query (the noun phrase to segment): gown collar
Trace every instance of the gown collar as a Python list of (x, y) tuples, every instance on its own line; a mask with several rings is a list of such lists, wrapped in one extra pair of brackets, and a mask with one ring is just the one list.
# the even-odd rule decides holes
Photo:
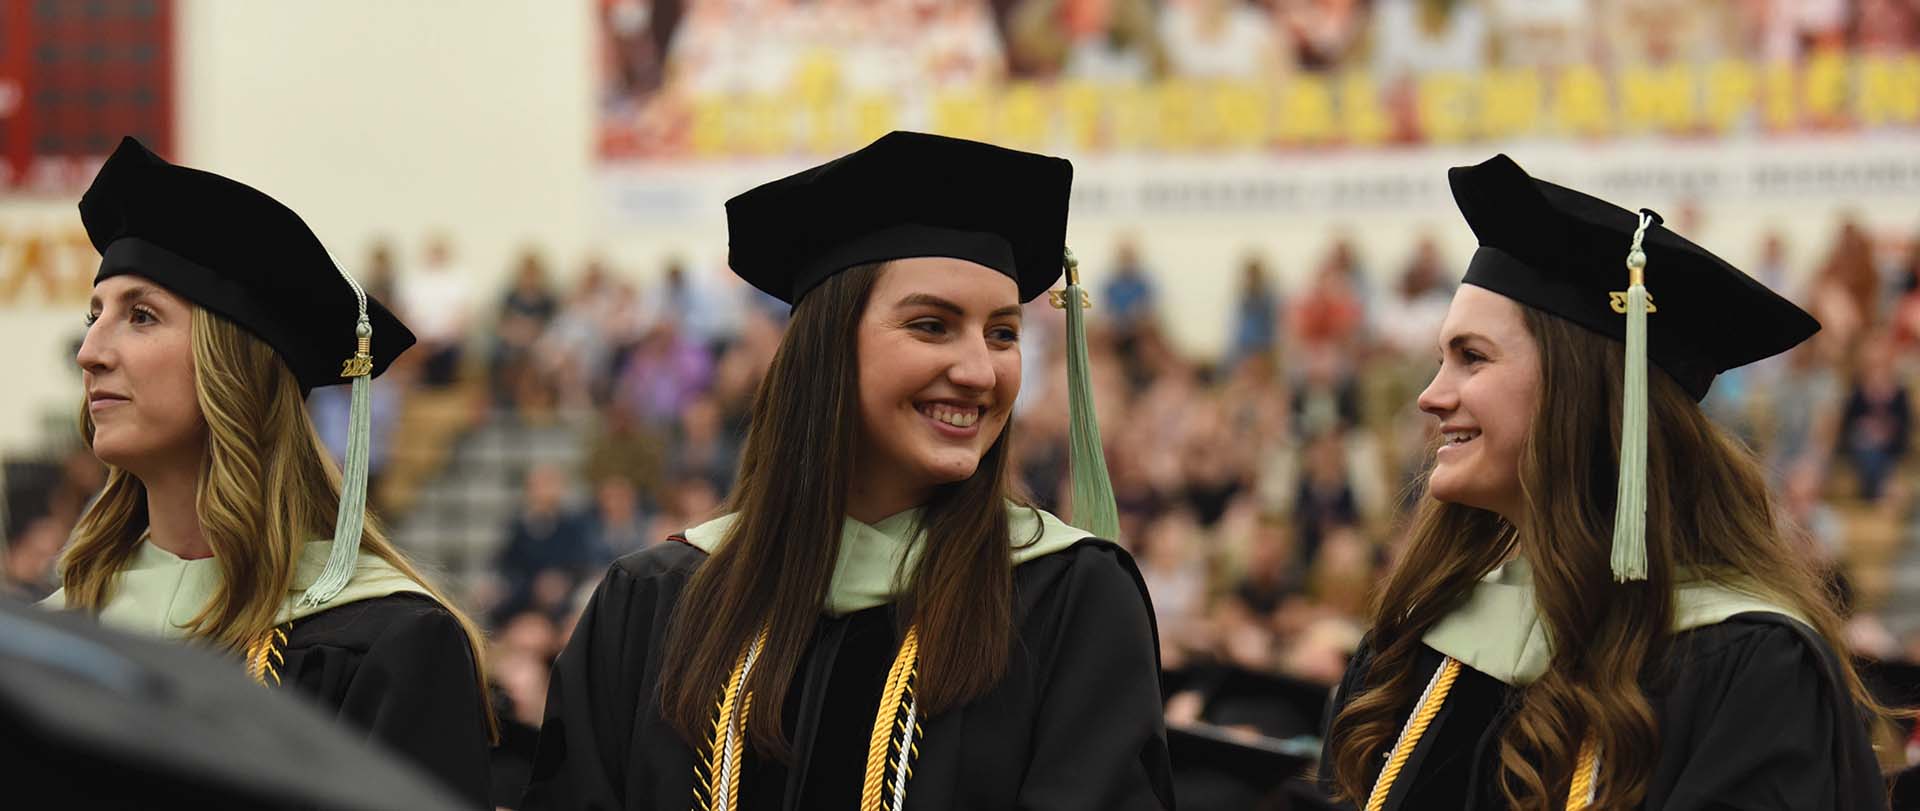
[[(1430, 627), (1422, 639), (1427, 645), (1475, 670), (1513, 686), (1528, 685), (1545, 673), (1553, 656), (1545, 622), (1536, 609), (1530, 566), (1524, 559), (1516, 559), (1492, 571), (1475, 586), (1461, 606)], [(1674, 629), (1676, 633), (1719, 623), (1739, 613), (1767, 612), (1785, 615), (1805, 624), (1806, 620), (1796, 611), (1760, 595), (1701, 578), (1689, 578), (1675, 586)]]
[[(190, 623), (211, 603), (222, 581), (218, 558), (184, 559), (143, 540), (130, 561), (115, 579), (107, 602), (98, 615), (103, 624), (138, 633), (169, 638), (187, 637)], [(322, 606), (299, 606), (299, 597), (324, 569), (333, 546), (330, 540), (309, 542), (302, 548), (293, 579), (284, 598), (275, 624), (294, 621), (344, 604), (402, 593), (415, 593), (431, 597), (429, 591), (384, 560), (362, 548), (351, 580), (338, 597)], [(64, 588), (50, 596), (43, 604), (55, 608), (66, 608)]]
[[(908, 588), (907, 580), (919, 560), (924, 529), (920, 528), (921, 509), (913, 508), (869, 524), (848, 517), (843, 520), (839, 558), (835, 565), (825, 610), (834, 617), (895, 602)], [(1068, 525), (1047, 511), (1007, 503), (1012, 561), (1016, 566), (1092, 537), (1092, 533)], [(711, 554), (721, 546), (737, 515), (729, 514), (687, 530), (683, 536), (689, 543)]]

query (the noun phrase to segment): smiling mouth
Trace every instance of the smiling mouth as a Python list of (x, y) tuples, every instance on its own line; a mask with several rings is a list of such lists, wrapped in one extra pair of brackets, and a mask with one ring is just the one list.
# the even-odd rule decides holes
[(1458, 447), (1472, 441), (1480, 436), (1480, 431), (1454, 431), (1442, 433), (1443, 441), (1442, 448)]
[(985, 408), (981, 406), (963, 407), (940, 403), (928, 403), (915, 406), (917, 411), (928, 418), (945, 425), (960, 429), (973, 428), (984, 414)]

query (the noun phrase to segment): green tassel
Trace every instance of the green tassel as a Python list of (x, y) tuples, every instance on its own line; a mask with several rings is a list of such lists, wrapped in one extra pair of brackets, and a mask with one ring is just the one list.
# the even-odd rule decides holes
[[(1649, 414), (1648, 397), (1648, 346), (1647, 321), (1649, 294), (1644, 284), (1636, 283), (1628, 289), (1626, 307), (1627, 322), (1617, 504), (1611, 554), (1611, 570), (1617, 582), (1645, 580), (1648, 575), (1646, 544), (1646, 517)], [(1629, 266), (1646, 264), (1644, 255), (1639, 249), (1640, 235), (1636, 235), (1635, 248), (1629, 259)]]
[[(324, 605), (338, 595), (351, 580), (357, 563), (360, 540), (364, 527), (370, 448), (371, 372), (353, 376), (350, 411), (350, 426), (341, 494), (330, 556), (320, 575), (302, 595), (299, 605), (304, 608)], [(359, 328), (364, 336), (371, 336), (370, 322), (362, 320)]]
[(1084, 294), (1078, 282), (1077, 263), (1069, 250), (1066, 254), (1067, 282), (1064, 295), (1057, 299), (1066, 311), (1070, 413), (1070, 464), (1072, 487), (1072, 520), (1074, 525), (1104, 539), (1117, 540), (1119, 532), (1118, 511), (1104, 455), (1094, 404), (1085, 334)]

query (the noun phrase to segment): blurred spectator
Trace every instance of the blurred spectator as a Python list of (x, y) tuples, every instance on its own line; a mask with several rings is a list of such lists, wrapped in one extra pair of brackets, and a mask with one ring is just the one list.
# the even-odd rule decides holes
[(1886, 54), (1908, 54), (1920, 47), (1920, 5), (1908, 0), (1854, 0), (1851, 24), (1852, 38), (1856, 48), (1867, 53)]
[(55, 500), (61, 474), (59, 468), (49, 464), (8, 463), (0, 477), (5, 486), (4, 525), (0, 528), (0, 595), (35, 603), (53, 591), (54, 564), (72, 527), (72, 518), (57, 510)]
[(1789, 271), (1785, 238), (1777, 229), (1769, 229), (1763, 237), (1760, 258), (1750, 269), (1750, 275), (1771, 289), (1778, 290), (1789, 289)]
[[(653, 301), (657, 310), (650, 322), (655, 324), (668, 320), (675, 320), (690, 339), (708, 347), (710, 352), (717, 354), (739, 333), (741, 316), (739, 297), (720, 294), (712, 281), (698, 278), (688, 270), (680, 258), (669, 260)], [(728, 279), (737, 279), (728, 271)]]
[(1150, 0), (1015, 0), (1007, 19), (1010, 65), (1015, 75), (1051, 78), (1064, 74), (1075, 78), (1116, 81), (1140, 81), (1162, 75), (1166, 58), (1156, 37), (1155, 9)]
[(1820, 339), (1832, 347), (1831, 351), (1850, 355), (1860, 338), (1877, 324), (1881, 288), (1876, 270), (1872, 246), (1863, 227), (1850, 215), (1843, 219), (1828, 252), (1818, 268), (1808, 300), (1810, 312), (1822, 323), (1823, 331)]
[(598, 257), (590, 260), (576, 285), (549, 323), (537, 346), (541, 367), (556, 380), (561, 392), (560, 399), (569, 403), (593, 402), (603, 398), (613, 358), (613, 344), (609, 328), (615, 314), (610, 273)]
[(420, 267), (401, 280), (398, 292), (410, 327), (418, 340), (415, 352), (422, 356), (423, 370), (420, 383), (429, 388), (443, 388), (454, 382), (459, 374), (464, 344), (469, 334), (472, 272), (456, 265), (450, 239), (443, 233), (429, 238), (424, 260)]
[(1896, 268), (1894, 281), (1896, 298), (1891, 317), (1891, 325), (1897, 350), (1904, 352), (1920, 345), (1920, 233), (1909, 240), (1904, 261)]
[(1218, 603), (1215, 618), (1215, 632), (1219, 646), (1217, 653), (1221, 660), (1236, 667), (1264, 671), (1272, 670), (1278, 663), (1281, 640), (1289, 640), (1303, 628), (1304, 622), (1294, 616), (1298, 611), (1303, 588), (1292, 536), (1283, 520), (1276, 517), (1259, 518), (1248, 552), (1247, 564), (1239, 579)]
[(1333, 346), (1351, 348), (1365, 322), (1366, 310), (1357, 262), (1351, 242), (1343, 237), (1336, 242), (1317, 270), (1311, 286), (1294, 300), (1293, 311), (1289, 320), (1294, 338), (1306, 348)]
[(1171, 670), (1183, 667), (1192, 649), (1205, 647), (1204, 615), (1208, 593), (1208, 576), (1206, 558), (1200, 547), (1203, 542), (1200, 529), (1190, 512), (1177, 508), (1167, 512), (1148, 525), (1143, 538), (1144, 553), (1140, 561), (1141, 574), (1151, 595), (1161, 642), (1163, 667)]
[(725, 431), (719, 406), (712, 398), (703, 396), (692, 400), (681, 409), (669, 464), (670, 476), (676, 480), (697, 479), (704, 481), (716, 492), (725, 492), (732, 486), (740, 447)]
[(590, 439), (583, 471), (589, 481), (603, 481), (616, 478), (630, 484), (642, 505), (654, 505), (664, 498), (665, 476), (668, 463), (665, 437), (649, 430), (633, 414), (623, 409), (609, 408), (604, 411), (600, 431)]
[(1124, 332), (1134, 330), (1154, 319), (1157, 315), (1158, 299), (1157, 286), (1143, 267), (1137, 246), (1130, 238), (1119, 243), (1115, 265), (1102, 291), (1100, 304), (1109, 323)]
[(1359, 421), (1358, 391), (1351, 371), (1341, 350), (1332, 346), (1322, 345), (1303, 349), (1303, 371), (1294, 387), (1293, 410), (1295, 436), (1308, 438), (1341, 433)]
[(632, 482), (618, 475), (613, 475), (597, 480), (595, 487), (595, 510), (588, 519), (589, 548), (611, 559), (639, 550), (656, 540), (648, 535), (649, 524), (642, 511), (638, 492)]
[(1278, 338), (1280, 308), (1282, 303), (1263, 259), (1257, 255), (1250, 255), (1243, 261), (1241, 279), (1226, 363), (1231, 368), (1248, 355), (1263, 354), (1272, 351)]
[(1307, 71), (1323, 72), (1346, 66), (1365, 38), (1368, 17), (1364, 0), (1269, 0), (1273, 24), (1276, 30), (1282, 70), (1295, 68)]
[(1471, 0), (1379, 0), (1372, 11), (1372, 49), (1374, 74), (1388, 80), (1400, 80), (1415, 74), (1446, 71), (1467, 72), (1478, 70), (1487, 62), (1491, 43), (1489, 24), (1478, 3)]
[(1843, 453), (1859, 479), (1859, 498), (1871, 501), (1880, 498), (1887, 480), (1908, 450), (1913, 412), (1907, 385), (1895, 374), (1892, 344), (1883, 338), (1868, 340), (1861, 357), (1861, 364), (1843, 408), (1839, 433)]
[(539, 465), (530, 470), (525, 483), (525, 506), (507, 527), (507, 539), (497, 559), (495, 568), (505, 581), (506, 595), (495, 611), (495, 616), (508, 616), (532, 609), (555, 617), (566, 609), (566, 601), (579, 582), (612, 559), (608, 551), (597, 546), (584, 521), (566, 510), (567, 476), (555, 466)]
[(720, 493), (703, 479), (697, 478), (680, 479), (670, 485), (661, 511), (656, 515), (648, 532), (648, 538), (656, 541), (681, 534), (691, 528), (718, 516), (721, 504)]
[(1833, 369), (1824, 362), (1814, 346), (1804, 345), (1789, 351), (1779, 378), (1771, 389), (1770, 409), (1772, 416), (1764, 448), (1770, 469), (1777, 473), (1805, 464), (1823, 470), (1827, 460), (1827, 453), (1832, 448), (1837, 428), (1841, 383)]
[(366, 267), (358, 269), (351, 269), (367, 294), (379, 300), (400, 314), (403, 321), (410, 323), (412, 319), (402, 310), (404, 303), (398, 298), (397, 283), (398, 271), (391, 243), (384, 239), (378, 239), (370, 246)]
[(1339, 434), (1328, 432), (1309, 442), (1305, 448), (1303, 470), (1293, 508), (1299, 545), (1304, 562), (1317, 560), (1326, 536), (1337, 529), (1357, 524), (1360, 516), (1344, 457), (1345, 449)]
[(1502, 65), (1512, 67), (1554, 68), (1575, 64), (1591, 63), (1595, 57), (1595, 8), (1585, 0), (1492, 0), (1486, 6)]
[(1277, 65), (1274, 31), (1266, 15), (1243, 0), (1170, 0), (1162, 10), (1158, 32), (1166, 50), (1169, 68), (1175, 75), (1195, 79), (1254, 79), (1274, 75)]
[(713, 371), (710, 350), (683, 333), (671, 319), (656, 324), (629, 356), (615, 384), (614, 406), (628, 410), (649, 426), (664, 426), (674, 423), (683, 409), (699, 397), (711, 383)]
[(502, 298), (498, 312), (489, 367), (493, 381), (496, 404), (504, 404), (508, 399), (518, 375), (529, 373), (533, 348), (558, 310), (558, 301), (551, 288), (545, 263), (538, 252), (530, 248), (524, 251), (518, 261), (511, 286)]
[(1423, 358), (1433, 355), (1441, 326), (1450, 307), (1453, 292), (1451, 281), (1444, 271), (1438, 245), (1430, 234), (1417, 240), (1413, 253), (1392, 294), (1384, 297), (1372, 316), (1372, 327), (1379, 339), (1393, 352)]
[(1765, 59), (1777, 62), (1795, 62), (1807, 53), (1835, 50), (1845, 46), (1850, 0), (1791, 0), (1786, 2), (1766, 3), (1765, 28), (1761, 45)]

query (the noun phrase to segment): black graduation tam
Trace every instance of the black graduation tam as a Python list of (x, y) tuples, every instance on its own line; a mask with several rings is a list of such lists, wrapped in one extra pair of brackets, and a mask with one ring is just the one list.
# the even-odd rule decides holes
[[(342, 375), (343, 362), (356, 355), (359, 303), (354, 290), (314, 233), (296, 213), (264, 193), (228, 178), (167, 162), (128, 136), (107, 160), (78, 205), (90, 241), (103, 257), (95, 282), (126, 273), (141, 276), (244, 327), (274, 348), (298, 378), (303, 390), (348, 382)], [(385, 306), (369, 297), (366, 305), (372, 329), (372, 375), (377, 376), (416, 339)]]
[[(1625, 341), (1626, 322), (1612, 295), (1629, 290), (1629, 273), (1624, 263), (1641, 216), (1587, 194), (1532, 178), (1506, 155), (1498, 155), (1478, 165), (1450, 169), (1449, 178), (1455, 201), (1480, 242), (1463, 282), (1496, 292), (1619, 341)], [(1655, 307), (1646, 320), (1649, 358), (1699, 401), (1717, 374), (1788, 350), (1814, 334), (1820, 326), (1812, 316), (1710, 252), (1659, 224), (1658, 215), (1647, 212), (1653, 219), (1644, 236), (1646, 286)]]
[(1318, 741), (1281, 740), (1244, 734), (1208, 724), (1167, 725), (1169, 757), (1173, 768), (1176, 793), (1182, 809), (1242, 809), (1276, 806), (1291, 783), (1298, 782), (1318, 753)]
[(0, 598), (0, 748), (0, 763), (6, 763), (5, 795), (23, 807), (181, 809), (194, 808), (452, 809), (462, 807), (439, 787), (395, 757), (341, 729), (337, 721), (287, 694), (253, 684), (238, 665), (187, 645), (136, 638), (106, 629), (82, 615), (40, 610)]
[(1194, 685), (1204, 696), (1203, 719), (1215, 725), (1253, 727), (1267, 737), (1280, 738), (1317, 734), (1323, 721), (1330, 696), (1329, 686), (1283, 675), (1259, 672), (1228, 667), (1208, 675), (1204, 684)]
[(898, 130), (853, 153), (742, 193), (727, 202), (731, 269), (758, 288), (791, 305), (831, 275), (861, 264), (912, 257), (937, 256), (970, 260), (1005, 274), (1017, 281), (1023, 302), (1045, 292), (1061, 275), (1072, 170), (1069, 161), (966, 140)]

